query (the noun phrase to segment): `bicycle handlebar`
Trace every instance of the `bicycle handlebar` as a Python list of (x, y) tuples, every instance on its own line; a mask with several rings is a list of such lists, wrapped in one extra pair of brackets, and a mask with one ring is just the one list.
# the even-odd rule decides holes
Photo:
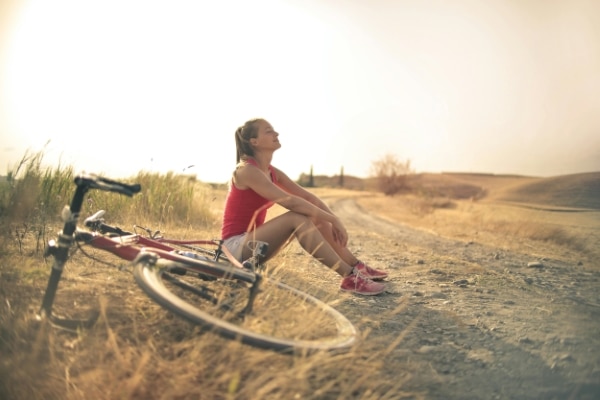
[(75, 181), (76, 185), (81, 186), (85, 186), (96, 189), (119, 193), (131, 197), (135, 194), (141, 191), (141, 184), (127, 184), (119, 182), (106, 178), (91, 174), (84, 175), (76, 176)]

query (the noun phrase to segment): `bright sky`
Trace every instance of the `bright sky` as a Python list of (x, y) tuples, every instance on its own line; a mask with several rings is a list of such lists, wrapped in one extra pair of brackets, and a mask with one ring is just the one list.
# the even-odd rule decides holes
[(234, 131), (249, 118), (265, 117), (279, 133), (282, 146), (272, 162), (294, 179), (313, 166), (315, 174), (337, 175), (343, 165), (345, 174), (368, 177), (372, 162), (388, 153), (411, 162), (416, 172), (479, 172), (550, 176), (600, 170), (600, 2), (596, 0), (278, 0), (170, 1), (134, 0), (0, 0), (0, 175), (20, 160), (27, 150), (40, 151), (47, 142), (45, 161), (51, 165), (73, 165), (76, 171), (99, 172), (111, 177), (130, 177), (142, 170), (159, 172), (187, 170), (206, 182), (225, 182), (235, 164)]

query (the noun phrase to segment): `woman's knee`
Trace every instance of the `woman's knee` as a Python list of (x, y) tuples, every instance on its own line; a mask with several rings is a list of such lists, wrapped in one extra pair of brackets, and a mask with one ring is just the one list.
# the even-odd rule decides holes
[(306, 229), (316, 229), (312, 219), (302, 214), (290, 211), (285, 214), (288, 220), (289, 226), (293, 231), (303, 231)]

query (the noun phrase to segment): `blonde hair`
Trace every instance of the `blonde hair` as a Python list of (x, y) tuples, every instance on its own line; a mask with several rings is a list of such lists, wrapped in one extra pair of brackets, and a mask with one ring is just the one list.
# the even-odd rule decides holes
[(254, 156), (254, 150), (250, 143), (250, 139), (258, 137), (258, 122), (262, 121), (264, 120), (260, 118), (256, 118), (248, 121), (243, 125), (238, 128), (235, 133), (236, 153), (236, 164), (239, 164), (244, 158)]

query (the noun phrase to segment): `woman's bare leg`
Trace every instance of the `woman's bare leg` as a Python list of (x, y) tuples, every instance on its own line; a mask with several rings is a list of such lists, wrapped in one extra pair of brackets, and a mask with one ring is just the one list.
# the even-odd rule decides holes
[(324, 238), (331, 246), (338, 255), (349, 265), (353, 266), (359, 261), (351, 252), (348, 248), (339, 244), (335, 239), (333, 235), (332, 228), (331, 224), (325, 221), (318, 221), (314, 224), (319, 230)]
[(359, 271), (371, 279), (376, 280), (384, 280), (388, 275), (385, 271), (381, 271), (370, 267), (364, 263), (359, 266), (358, 265), (359, 261), (348, 248), (339, 244), (334, 238), (331, 224), (325, 221), (318, 221), (314, 224), (320, 231), (322, 235), (343, 260), (351, 266), (358, 266)]
[[(352, 270), (351, 264), (344, 260), (324, 237), (309, 218), (300, 214), (292, 212), (288, 212), (284, 214), (266, 222), (255, 230), (247, 235), (246, 241), (257, 240), (269, 243), (269, 246), (266, 259), (268, 259), (275, 255), (281, 248), (292, 236), (296, 237), (302, 247), (309, 253), (318, 260), (335, 271), (342, 276), (346, 276), (350, 274)], [(242, 258), (247, 258), (251, 256), (251, 250), (244, 244)]]

